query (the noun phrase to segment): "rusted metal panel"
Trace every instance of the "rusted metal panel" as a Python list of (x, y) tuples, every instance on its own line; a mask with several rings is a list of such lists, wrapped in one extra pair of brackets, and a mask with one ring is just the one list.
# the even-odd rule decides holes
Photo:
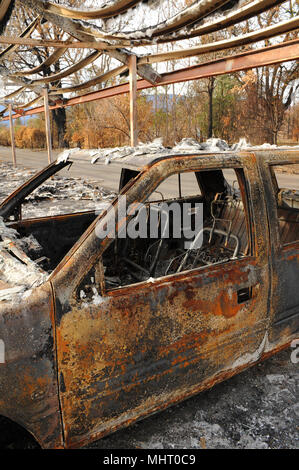
[[(293, 211), (292, 224), (288, 223), (287, 230), (294, 229), (289, 233), (292, 237), (291, 242), (288, 240), (288, 232), (281, 232), (279, 224), (277, 202), (274, 191), (275, 191), (270, 171), (269, 166), (274, 164), (278, 165), (283, 164), (298, 164), (298, 155), (297, 151), (281, 152), (277, 151), (270, 154), (266, 152), (260, 152), (257, 156), (265, 190), (270, 233), (270, 237), (272, 252), (272, 258), (269, 260), (272, 280), (271, 285), (271, 291), (269, 311), (269, 321), (271, 326), (269, 334), (269, 341), (278, 345), (282, 344), (285, 337), (294, 338), (298, 338), (299, 332), (299, 293), (298, 289), (299, 269), (299, 237), (298, 214), (298, 209)], [(294, 232), (296, 229), (296, 237)]]
[[(66, 445), (73, 446), (88, 440), (92, 436), (110, 432), (129, 420), (133, 421), (176, 400), (182, 399), (196, 392), (206, 380), (212, 384), (215, 376), (235, 369), (252, 356), (252, 360), (258, 360), (257, 352), (265, 340), (267, 317), (267, 298), (264, 294), (268, 287), (267, 269), (258, 270), (255, 264), (246, 262), (240, 266), (221, 267), (203, 270), (199, 275), (182, 275), (166, 282), (161, 281), (138, 288), (128, 289), (119, 295), (107, 296), (101, 306), (80, 307), (71, 303), (69, 311), (62, 316), (57, 332), (60, 378), (62, 408), (66, 437)], [(255, 291), (252, 301), (242, 305), (237, 303), (237, 290), (247, 284), (251, 282)]]
[(53, 311), (53, 299), (51, 287), (48, 283), (32, 291), (30, 296), (22, 299), (19, 303), (5, 302), (0, 302), (0, 336), (5, 345), (5, 363), (0, 365), (0, 414), (9, 418), (26, 428), (37, 440), (44, 447), (63, 447), (61, 420), (58, 397), (54, 330), (52, 321)]

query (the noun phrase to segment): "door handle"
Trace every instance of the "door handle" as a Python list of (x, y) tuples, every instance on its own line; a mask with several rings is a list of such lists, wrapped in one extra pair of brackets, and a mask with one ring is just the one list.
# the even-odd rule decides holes
[(243, 288), (237, 291), (237, 296), (238, 304), (242, 303), (251, 299), (252, 297), (252, 287), (245, 287), (247, 288)]

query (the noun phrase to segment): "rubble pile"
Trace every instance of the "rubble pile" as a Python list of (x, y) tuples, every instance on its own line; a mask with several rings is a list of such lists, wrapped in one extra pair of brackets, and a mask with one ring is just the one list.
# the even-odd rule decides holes
[(115, 160), (122, 160), (126, 161), (126, 157), (137, 157), (145, 155), (151, 155), (159, 157), (168, 155), (201, 153), (220, 152), (228, 151), (232, 152), (244, 150), (260, 150), (283, 149), (293, 148), (298, 150), (299, 146), (287, 147), (289, 146), (280, 147), (266, 143), (258, 146), (254, 146), (249, 143), (243, 138), (237, 143), (230, 145), (224, 140), (217, 138), (211, 138), (204, 142), (200, 142), (192, 138), (184, 138), (173, 147), (164, 147), (162, 143), (162, 138), (158, 138), (147, 144), (141, 142), (135, 147), (128, 146), (111, 148), (103, 148), (86, 150), (77, 148), (65, 150), (58, 157), (57, 162), (61, 162), (66, 161), (70, 158), (76, 161), (89, 161), (93, 164), (98, 163), (103, 163), (107, 164), (111, 163)]

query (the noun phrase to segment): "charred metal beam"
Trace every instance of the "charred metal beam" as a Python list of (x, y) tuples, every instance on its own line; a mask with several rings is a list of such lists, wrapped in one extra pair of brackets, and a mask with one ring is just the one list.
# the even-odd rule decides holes
[[(30, 36), (33, 31), (34, 31), (39, 20), (39, 16), (31, 22), (27, 28), (25, 28), (17, 39), (21, 39), (25, 40), (28, 36)], [(18, 45), (19, 44), (9, 43), (10, 45), (0, 53), (0, 60), (2, 60), (15, 50), (17, 49)]]
[(2, 34), (3, 30), (4, 30), (9, 19), (11, 15), (14, 5), (14, 0), (0, 0), (0, 34)]
[(64, 54), (67, 49), (68, 48), (65, 48), (55, 49), (54, 53), (49, 56), (39, 65), (31, 69), (20, 72), (15, 73), (16, 76), (24, 76), (29, 75), (36, 74), (44, 70), (48, 67), (57, 62), (60, 57)]
[(121, 14), (133, 7), (138, 3), (139, 3), (143, 0), (115, 0), (114, 2), (110, 2), (107, 6), (104, 6), (97, 10), (76, 10), (68, 8), (49, 2), (46, 7), (48, 11), (58, 15), (74, 19), (82, 19), (86, 20), (91, 19), (95, 19), (108, 18), (117, 15)]
[[(297, 60), (299, 57), (299, 39), (295, 39), (284, 43), (271, 46), (260, 49), (218, 59), (213, 61), (181, 69), (173, 72), (162, 74), (160, 82), (154, 85), (145, 80), (137, 80), (137, 90), (147, 89), (153, 87), (165, 85), (203, 78), (211, 76), (215, 76), (258, 67), (271, 65), (292, 60)], [(60, 107), (65, 107), (97, 100), (127, 93), (129, 92), (129, 83), (119, 85), (90, 93), (81, 96), (68, 99), (64, 104), (57, 104), (49, 108), (54, 109)], [(24, 115), (38, 114), (44, 111), (42, 106), (25, 111)], [(20, 114), (15, 114), (12, 118), (19, 118)], [(7, 120), (7, 116), (1, 120)]]
[(147, 56), (141, 57), (138, 62), (139, 64), (152, 63), (156, 63), (164, 61), (182, 59), (182, 58), (198, 56), (205, 53), (209, 53), (218, 51), (222, 51), (229, 48), (238, 47), (254, 43), (259, 41), (277, 36), (295, 30), (299, 27), (299, 16), (268, 27), (266, 28), (243, 35), (228, 39), (213, 42), (195, 47), (182, 49), (173, 51), (169, 51), (156, 54), (152, 54)]
[[(72, 74), (80, 70), (86, 66), (92, 63), (100, 57), (101, 52), (97, 51), (94, 51), (83, 59), (69, 67), (57, 73), (41, 78), (32, 80), (31, 84), (38, 84), (55, 82)], [(12, 79), (20, 75), (17, 73), (10, 76), (9, 78)]]
[[(14, 44), (16, 49), (20, 45), (36, 47), (52, 47), (58, 49), (67, 49), (71, 48), (78, 49), (94, 49), (104, 51), (102, 50), (110, 49), (114, 50), (120, 47), (119, 45), (115, 45), (101, 42), (102, 41), (93, 41), (89, 39), (83, 42), (79, 41), (62, 40), (42, 39), (38, 39), (25, 37), (5, 36), (0, 36), (0, 44), (10, 44), (12, 48)], [(50, 56), (46, 59), (48, 60), (53, 57)], [(3, 51), (4, 53), (8, 48)]]
[[(54, 25), (58, 27), (80, 41), (88, 41), (97, 43), (97, 39), (86, 31), (85, 26), (90, 27), (90, 23), (84, 23), (83, 21), (75, 20), (57, 15), (49, 12), (46, 7), (47, 3), (43, 0), (23, 0), (23, 4), (44, 17)], [(104, 52), (111, 57), (118, 60), (125, 65), (129, 65), (129, 58), (132, 53), (128, 50), (119, 48), (114, 50), (107, 49), (103, 49)], [(138, 69), (138, 74), (143, 78), (154, 84), (156, 82), (160, 79), (160, 75), (149, 65), (141, 65)], [(103, 40), (103, 44), (109, 46), (109, 41)]]
[(11, 94), (6, 96), (5, 98), (11, 97), (15, 94), (23, 89), (28, 88), (37, 93), (41, 93), (42, 89), (42, 87), (38, 84), (33, 83), (33, 81), (24, 77), (13, 77), (7, 67), (2, 64), (0, 64), (0, 75), (4, 80), (4, 82), (9, 80), (21, 86), (21, 89), (16, 92), (12, 93)]
[(50, 88), (50, 94), (51, 96), (64, 93), (76, 92), (91, 87), (108, 80), (119, 75), (128, 69), (127, 65), (122, 65), (105, 73), (95, 77), (95, 78), (86, 81), (77, 85), (66, 87), (55, 88), (55, 87)]
[[(165, 35), (162, 37), (157, 38), (156, 43), (164, 43), (187, 39), (200, 36), (225, 29), (226, 28), (239, 23), (262, 13), (283, 3), (286, 0), (255, 0), (240, 7), (218, 17), (209, 21), (210, 16), (202, 23), (187, 32), (178, 32), (174, 34)], [(142, 45), (142, 39), (137, 45), (134, 41), (134, 46), (138, 45)]]

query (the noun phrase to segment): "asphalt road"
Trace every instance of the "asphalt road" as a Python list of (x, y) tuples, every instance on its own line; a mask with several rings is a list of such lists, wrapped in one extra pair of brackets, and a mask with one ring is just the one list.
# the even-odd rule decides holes
[[(90, 163), (77, 161), (72, 157), (74, 164), (69, 170), (64, 170), (60, 174), (65, 174), (69, 176), (88, 178), (95, 180), (97, 178), (103, 187), (114, 191), (118, 190), (120, 170), (119, 166), (112, 163), (108, 165), (91, 165)], [(48, 164), (47, 155), (47, 151), (39, 151), (24, 149), (17, 149), (17, 164), (23, 167), (34, 168), (40, 170)], [(278, 179), (278, 183), (281, 188), (286, 188), (299, 190), (299, 175), (281, 173), (277, 175)], [(169, 197), (173, 194), (177, 187), (177, 181), (175, 177), (171, 177), (166, 185), (163, 186), (163, 195)], [(12, 162), (11, 149), (8, 147), (0, 147), (0, 161), (7, 162)], [(194, 186), (194, 175), (190, 174), (184, 175), (185, 179), (185, 186), (189, 194), (195, 193), (191, 190)], [(233, 171), (227, 170), (226, 175), (230, 184), (235, 179)], [(53, 150), (53, 158), (56, 158), (60, 151)]]
[[(118, 188), (120, 171), (119, 167), (112, 165), (92, 165), (89, 163), (84, 163), (76, 161), (69, 170), (60, 171), (60, 175), (64, 174), (71, 177), (80, 177), (89, 178), (93, 180), (98, 179), (102, 184), (106, 188), (117, 192)], [(16, 149), (17, 157), (17, 165), (24, 167), (33, 168), (39, 170), (48, 165), (48, 157), (46, 151), (37, 151), (25, 149)], [(7, 162), (11, 162), (12, 160), (10, 148), (4, 147), (0, 147), (0, 161)], [(60, 151), (53, 150), (53, 158), (56, 158)]]

